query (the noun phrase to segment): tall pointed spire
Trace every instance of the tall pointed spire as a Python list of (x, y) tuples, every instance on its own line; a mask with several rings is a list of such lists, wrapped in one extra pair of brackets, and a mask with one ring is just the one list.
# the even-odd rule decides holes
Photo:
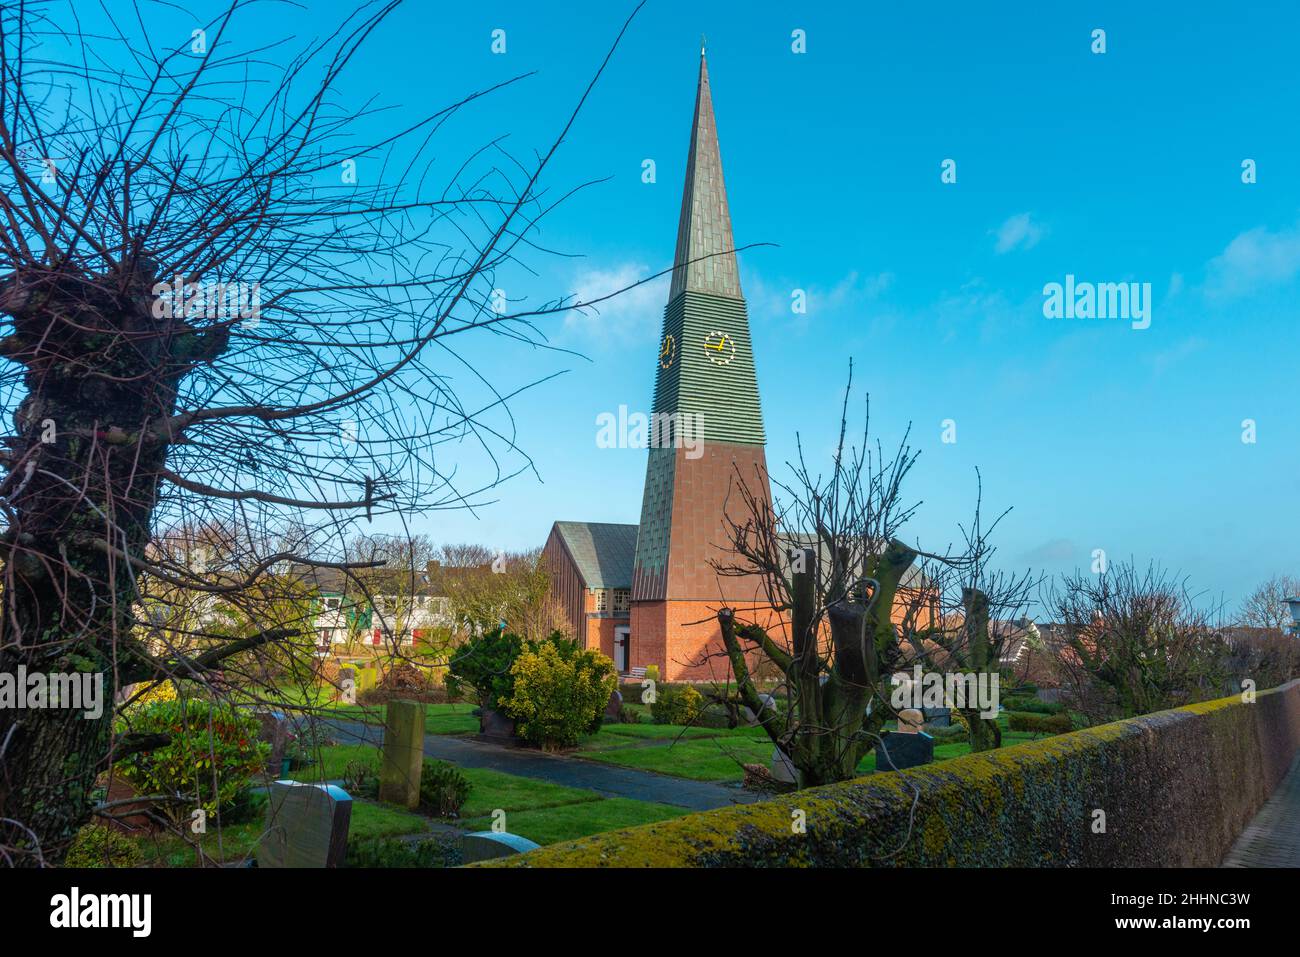
[(702, 37), (698, 84), (670, 295), (670, 301), (684, 291), (698, 292), (738, 299), (742, 298), (719, 145), (710, 89), (706, 55)]

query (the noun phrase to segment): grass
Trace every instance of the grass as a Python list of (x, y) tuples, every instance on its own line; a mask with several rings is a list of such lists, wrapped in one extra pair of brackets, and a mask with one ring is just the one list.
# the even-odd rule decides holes
[[(679, 817), (690, 812), (684, 808), (624, 798), (605, 799), (536, 810), (507, 813), (505, 825), (508, 830), (543, 845), (574, 839), (610, 830)], [(489, 816), (465, 821), (460, 825), (470, 831), (489, 830), (493, 821)]]
[(509, 813), (535, 810), (570, 804), (599, 801), (601, 796), (593, 791), (563, 786), (544, 781), (481, 768), (461, 768), (462, 772), (473, 786), (468, 799), (461, 811), (461, 818), (478, 818), (500, 809)]

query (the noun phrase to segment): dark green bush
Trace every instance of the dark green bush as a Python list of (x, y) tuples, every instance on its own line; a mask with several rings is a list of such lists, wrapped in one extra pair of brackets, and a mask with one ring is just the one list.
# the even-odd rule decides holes
[(378, 758), (372, 759), (356, 759), (348, 761), (343, 772), (343, 787), (350, 795), (373, 798), (377, 797), (379, 788), (379, 763)]
[(468, 797), (472, 787), (468, 779), (453, 765), (444, 761), (426, 760), (422, 769), (420, 785), (420, 805), (426, 812), (443, 817), (457, 816)]
[(135, 842), (117, 830), (101, 824), (88, 824), (79, 830), (70, 847), (63, 866), (71, 868), (126, 868), (140, 866), (141, 852)]
[(1043, 701), (1037, 697), (1029, 696), (1013, 695), (1002, 699), (1002, 705), (1008, 711), (1017, 712), (1031, 712), (1041, 714), (1059, 714), (1065, 709), (1061, 703), (1051, 703)]
[(964, 742), (968, 741), (968, 733), (965, 727), (958, 725), (939, 727), (930, 727), (925, 730), (933, 737), (936, 744), (943, 744)]
[(1047, 734), (1060, 734), (1067, 733), (1073, 730), (1072, 722), (1068, 714), (1056, 714), (1044, 715), (1027, 712), (1010, 712), (1008, 719), (1008, 727), (1012, 731)]
[(420, 868), (457, 867), (463, 862), (458, 839), (446, 837), (431, 838), (412, 842), (390, 838), (366, 838), (349, 842), (344, 865), (351, 868)]

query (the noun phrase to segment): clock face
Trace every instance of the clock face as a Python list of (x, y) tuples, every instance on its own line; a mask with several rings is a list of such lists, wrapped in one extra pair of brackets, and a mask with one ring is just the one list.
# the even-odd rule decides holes
[(666, 335), (663, 340), (659, 357), (661, 368), (668, 369), (674, 361), (676, 348), (674, 336), (670, 335)]
[(711, 362), (717, 365), (726, 365), (734, 358), (736, 351), (735, 340), (729, 335), (719, 331), (711, 332), (705, 339), (704, 348), (707, 356)]

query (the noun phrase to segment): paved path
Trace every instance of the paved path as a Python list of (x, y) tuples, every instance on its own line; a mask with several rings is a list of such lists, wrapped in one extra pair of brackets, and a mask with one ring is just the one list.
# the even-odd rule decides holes
[(1223, 861), (1223, 867), (1300, 867), (1300, 756), (1297, 757), (1290, 770), (1255, 817), (1242, 833)]
[[(755, 802), (763, 796), (742, 789), (709, 782), (695, 781), (590, 761), (568, 755), (552, 755), (533, 750), (505, 746), (485, 741), (473, 735), (426, 735), (423, 750), (427, 756), (448, 761), (463, 767), (486, 768), (525, 777), (537, 778), (560, 785), (591, 790), (612, 797), (622, 797), (671, 805), (697, 811)], [(379, 747), (382, 743), (383, 726), (331, 719), (327, 722), (338, 734), (341, 743), (362, 742)]]

